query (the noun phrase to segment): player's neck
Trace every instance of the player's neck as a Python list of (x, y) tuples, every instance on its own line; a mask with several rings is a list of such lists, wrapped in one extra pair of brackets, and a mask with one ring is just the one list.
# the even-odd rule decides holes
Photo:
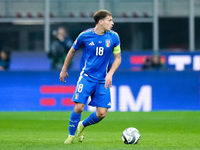
[(96, 25), (94, 29), (94, 32), (99, 35), (101, 35), (105, 34), (106, 31), (101, 27), (97, 25)]

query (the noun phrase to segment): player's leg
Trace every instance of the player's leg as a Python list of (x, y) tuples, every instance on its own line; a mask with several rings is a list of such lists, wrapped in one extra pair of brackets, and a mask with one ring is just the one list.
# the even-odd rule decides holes
[[(86, 103), (89, 96), (93, 91), (95, 84), (92, 83), (87, 81), (87, 80), (84, 76), (80, 76), (75, 92), (71, 100), (75, 102), (75, 106), (73, 111), (72, 112), (70, 117), (69, 128), (69, 134), (68, 139), (63, 143), (68, 144), (73, 143), (74, 138), (77, 127), (81, 117), (81, 114), (84, 108), (85, 104)], [(69, 141), (67, 140), (70, 139)]]
[(97, 107), (97, 111), (92, 113), (92, 115), (91, 113), (89, 117), (87, 117), (84, 121), (83, 119), (82, 125), (85, 127), (89, 125), (95, 124), (102, 120), (106, 115), (108, 109), (107, 108)]
[(106, 116), (108, 108), (107, 110), (107, 108), (97, 107), (97, 111), (92, 113), (91, 115), (84, 120), (79, 122), (78, 126), (78, 130), (77, 137), (80, 143), (81, 142), (82, 142), (84, 138), (84, 130), (86, 126), (87, 128), (87, 126), (95, 124), (101, 121)]
[(83, 110), (85, 105), (81, 103), (75, 103), (75, 106), (73, 111), (71, 112), (69, 124), (69, 134), (67, 139), (66, 139), (64, 143), (66, 144), (70, 144), (74, 142), (73, 141), (75, 137), (75, 133), (79, 122), (81, 118), (81, 114)]
[(106, 116), (108, 109), (109, 108), (97, 107), (97, 113), (96, 111), (97, 118), (99, 118), (101, 120), (106, 117)]
[(79, 141), (82, 142), (84, 137), (84, 128), (90, 125), (98, 123), (100, 121), (106, 116), (108, 108), (110, 108), (111, 101), (110, 96), (110, 89), (105, 89), (104, 84), (97, 84), (95, 91), (91, 96), (92, 101), (88, 104), (94, 106), (98, 107), (97, 108), (97, 111), (92, 113), (91, 115), (84, 120), (80, 122), (77, 129), (78, 129), (78, 133), (77, 136)]
[(83, 110), (85, 105), (81, 103), (75, 103), (75, 105), (74, 109), (71, 113), (69, 124), (69, 135), (70, 135), (74, 136), (79, 122), (81, 118), (81, 114)]

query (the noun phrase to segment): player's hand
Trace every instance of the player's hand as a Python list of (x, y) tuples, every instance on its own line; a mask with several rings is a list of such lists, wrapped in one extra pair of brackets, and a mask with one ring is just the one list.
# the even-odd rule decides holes
[(65, 83), (66, 83), (65, 78), (66, 76), (68, 79), (69, 76), (67, 72), (65, 72), (61, 71), (60, 74), (60, 78), (59, 76), (60, 81), (64, 82)]
[(110, 85), (111, 88), (112, 86), (112, 75), (111, 75), (108, 73), (105, 79), (105, 88), (108, 89)]

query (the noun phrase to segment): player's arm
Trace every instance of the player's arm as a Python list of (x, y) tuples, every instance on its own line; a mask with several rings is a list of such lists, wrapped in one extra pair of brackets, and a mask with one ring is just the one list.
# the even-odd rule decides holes
[(65, 59), (65, 61), (63, 65), (62, 69), (60, 73), (60, 78), (59, 78), (62, 82), (66, 82), (65, 79), (66, 76), (68, 79), (69, 76), (67, 72), (67, 70), (76, 52), (76, 50), (72, 47), (71, 47)]
[(121, 53), (120, 44), (119, 46), (115, 47), (114, 52), (113, 50), (115, 60), (114, 61), (112, 65), (110, 70), (106, 76), (105, 81), (105, 87), (107, 90), (109, 86), (112, 86), (112, 77), (115, 72), (121, 63)]

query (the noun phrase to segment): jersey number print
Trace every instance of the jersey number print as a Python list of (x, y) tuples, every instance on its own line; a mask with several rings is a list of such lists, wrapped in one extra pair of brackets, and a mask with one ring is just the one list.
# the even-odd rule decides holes
[(97, 55), (102, 56), (103, 55), (104, 47), (96, 47), (96, 56), (99, 56)]

